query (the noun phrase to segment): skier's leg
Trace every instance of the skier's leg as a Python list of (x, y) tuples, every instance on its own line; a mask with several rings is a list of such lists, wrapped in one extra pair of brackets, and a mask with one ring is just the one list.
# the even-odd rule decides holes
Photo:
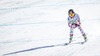
[(84, 39), (86, 43), (87, 39), (86, 35), (83, 30), (79, 25), (78, 27), (81, 33), (84, 38)]
[(73, 35), (73, 28), (71, 26), (70, 30), (70, 34), (69, 43), (73, 42), (72, 41)]

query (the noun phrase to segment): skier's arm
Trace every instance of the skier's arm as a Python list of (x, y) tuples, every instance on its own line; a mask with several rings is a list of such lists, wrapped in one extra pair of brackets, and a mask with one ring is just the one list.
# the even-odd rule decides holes
[(78, 20), (77, 25), (80, 26), (80, 24), (81, 24), (79, 15), (77, 13), (77, 22)]
[(68, 26), (71, 27), (71, 25), (69, 21), (69, 16), (68, 18)]

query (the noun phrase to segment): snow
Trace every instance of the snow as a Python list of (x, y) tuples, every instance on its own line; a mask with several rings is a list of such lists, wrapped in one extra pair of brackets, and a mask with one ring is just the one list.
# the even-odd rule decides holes
[[(100, 9), (100, 0), (62, 0), (0, 0), (0, 56), (100, 56), (100, 43), (99, 45), (100, 39), (100, 30), (99, 32), (100, 26), (99, 27), (100, 22), (100, 15), (99, 17)], [(89, 41), (82, 45), (78, 43), (84, 41), (83, 37), (81, 35), (79, 30), (77, 29), (75, 29), (74, 34), (73, 43), (69, 45), (64, 46), (63, 44), (68, 42), (69, 40), (69, 28), (67, 24), (68, 11), (70, 8), (74, 9), (75, 12), (79, 14), (81, 19), (82, 25), (81, 25), (83, 29), (86, 33)]]

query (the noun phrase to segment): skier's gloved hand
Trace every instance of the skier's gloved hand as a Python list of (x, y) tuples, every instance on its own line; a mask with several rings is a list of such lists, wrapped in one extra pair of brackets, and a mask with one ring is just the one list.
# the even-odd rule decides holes
[(76, 28), (78, 26), (80, 26), (78, 24), (74, 24)]
[(68, 26), (71, 27), (71, 25), (72, 24), (68, 23)]
[(81, 24), (79, 20), (77, 23), (77, 26), (80, 26)]
[(71, 28), (76, 28), (78, 25), (76, 23), (72, 23), (74, 24), (71, 24)]

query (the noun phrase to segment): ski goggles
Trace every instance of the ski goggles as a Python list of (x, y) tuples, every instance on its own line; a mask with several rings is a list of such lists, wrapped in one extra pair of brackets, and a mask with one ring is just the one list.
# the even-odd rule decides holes
[(74, 13), (70, 13), (69, 15), (70, 17), (74, 17)]

